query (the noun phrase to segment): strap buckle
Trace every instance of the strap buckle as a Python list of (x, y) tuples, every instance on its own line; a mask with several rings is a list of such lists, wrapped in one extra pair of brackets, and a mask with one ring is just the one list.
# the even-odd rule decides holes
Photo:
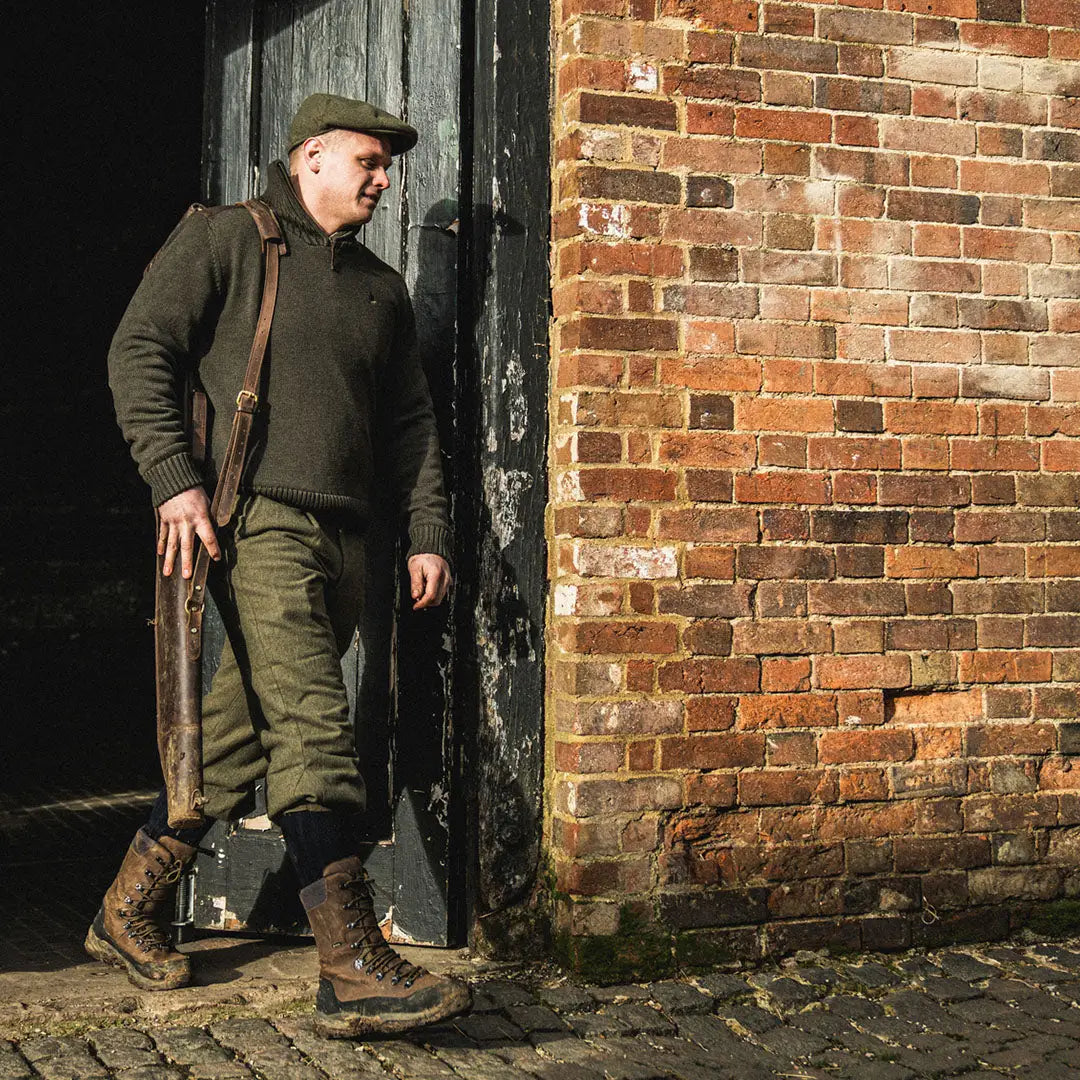
[[(243, 388), (238, 394), (236, 400), (236, 407), (245, 411), (254, 412), (258, 404), (258, 395), (254, 392)], [(250, 404), (246, 410), (241, 402), (246, 398), (250, 399)]]

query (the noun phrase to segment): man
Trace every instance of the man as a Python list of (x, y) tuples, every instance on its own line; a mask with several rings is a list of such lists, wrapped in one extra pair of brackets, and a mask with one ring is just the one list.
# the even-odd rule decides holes
[[(409, 532), (408, 568), (415, 609), (441, 604), (451, 583), (451, 540), (431, 398), (418, 358), (412, 306), (402, 277), (356, 240), (357, 228), (369, 220), (389, 182), (392, 157), (414, 146), (418, 133), (402, 120), (364, 102), (321, 93), (305, 99), (290, 126), (288, 163), (275, 162), (262, 198), (275, 211), (286, 246), (256, 419), (236, 513), (228, 526), (215, 535), (204, 481), (217, 475), (257, 320), (264, 273), (259, 234), (249, 212), (240, 206), (193, 213), (175, 229), (136, 291), (112, 342), (108, 367), (119, 423), (158, 509), (162, 573), (191, 577), (197, 536), (217, 564), (210, 581), (228, 632), (223, 656), (203, 704), (204, 784), (208, 821), (204, 827), (179, 830), (168, 827), (164, 790), (135, 838), (86, 938), (90, 955), (123, 967), (136, 986), (164, 990), (190, 981), (189, 960), (173, 948), (167, 930), (175, 883), (213, 819), (243, 814), (254, 782), (264, 778), (268, 814), (282, 829), (321, 961), (316, 1026), (328, 1036), (398, 1031), (463, 1012), (472, 1002), (468, 986), (406, 962), (383, 940), (349, 821), (365, 804), (339, 659), (352, 637), (363, 589), (363, 527), (379, 495), (389, 490)], [(192, 459), (176, 389), (186, 371), (194, 371), (209, 400), (213, 416), (205, 475)]]

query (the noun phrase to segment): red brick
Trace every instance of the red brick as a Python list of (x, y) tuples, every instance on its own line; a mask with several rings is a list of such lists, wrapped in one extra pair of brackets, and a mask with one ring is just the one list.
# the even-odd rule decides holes
[(735, 500), (744, 503), (778, 503), (815, 504), (829, 503), (831, 499), (828, 479), (820, 476), (786, 472), (760, 472), (749, 474), (738, 474), (735, 478)]
[(691, 19), (695, 25), (703, 29), (746, 31), (756, 29), (758, 20), (758, 4), (749, 0), (660, 0), (660, 12), (662, 16)]
[(686, 737), (668, 737), (660, 740), (661, 770), (704, 770), (763, 766), (764, 762), (764, 735), (754, 732), (733, 732), (717, 735), (698, 735)]
[(700, 694), (724, 692), (742, 692), (758, 689), (760, 670), (758, 660), (747, 658), (729, 659), (697, 659), (664, 663), (659, 670), (659, 686), (662, 691), (680, 691), (687, 694)]
[(557, 637), (562, 647), (570, 651), (601, 654), (622, 653), (673, 653), (677, 646), (677, 628), (673, 623), (661, 622), (628, 622), (610, 620), (602, 622), (583, 621), (575, 624), (563, 624), (557, 627)]
[(835, 726), (837, 721), (836, 698), (833, 694), (801, 693), (787, 694), (763, 694), (739, 698), (735, 724), (741, 729), (808, 727), (814, 728)]
[(977, 555), (975, 549), (913, 545), (901, 547), (890, 547), (886, 549), (886, 576), (893, 578), (952, 578), (973, 577), (978, 574)]
[(833, 406), (831, 401), (820, 399), (783, 399), (739, 398), (735, 404), (735, 425), (737, 429), (747, 431), (830, 431), (834, 430)]
[(741, 772), (738, 777), (739, 800), (742, 805), (750, 806), (787, 805), (835, 801), (835, 778), (826, 770), (790, 769), (763, 769), (759, 771)]
[(811, 687), (811, 662), (809, 658), (788, 659), (768, 658), (762, 660), (761, 683), (762, 692), (770, 693), (809, 691)]
[(786, 109), (774, 110), (759, 108), (740, 108), (736, 110), (735, 135), (743, 138), (780, 140), (807, 143), (828, 143), (831, 137), (832, 119), (830, 114), (825, 112), (810, 112)]
[(888, 654), (883, 657), (875, 655), (859, 656), (818, 656), (814, 662), (814, 672), (817, 685), (825, 689), (901, 688), (910, 684), (911, 676), (909, 657), (902, 654)]

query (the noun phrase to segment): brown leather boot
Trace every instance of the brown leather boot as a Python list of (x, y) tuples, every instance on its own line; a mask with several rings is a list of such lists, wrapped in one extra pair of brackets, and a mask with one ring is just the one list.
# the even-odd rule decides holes
[(325, 866), (324, 876), (299, 892), (319, 949), (320, 983), (316, 1000), (315, 1030), (324, 1037), (346, 1037), (374, 1033), (397, 1033), (454, 1016), (469, 1009), (473, 1001), (469, 986), (455, 979), (435, 975), (401, 957), (384, 939), (374, 911), (372, 895), (360, 857), (352, 857)]
[(139, 988), (150, 990), (172, 989), (189, 984), (191, 975), (189, 958), (173, 949), (169, 926), (177, 884), (185, 866), (194, 858), (197, 849), (166, 835), (156, 842), (145, 829), (140, 829), (133, 839), (116, 878), (108, 889), (85, 939), (85, 947), (89, 955), (106, 963), (125, 968), (130, 981)]

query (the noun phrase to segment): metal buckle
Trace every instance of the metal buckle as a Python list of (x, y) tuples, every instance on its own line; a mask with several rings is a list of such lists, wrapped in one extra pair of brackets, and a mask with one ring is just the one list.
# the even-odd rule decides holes
[(251, 398), (251, 410), (254, 411), (258, 404), (258, 398), (257, 394), (246, 389), (242, 389), (238, 394), (236, 400), (236, 404), (237, 408), (242, 408), (241, 400), (246, 397)]

